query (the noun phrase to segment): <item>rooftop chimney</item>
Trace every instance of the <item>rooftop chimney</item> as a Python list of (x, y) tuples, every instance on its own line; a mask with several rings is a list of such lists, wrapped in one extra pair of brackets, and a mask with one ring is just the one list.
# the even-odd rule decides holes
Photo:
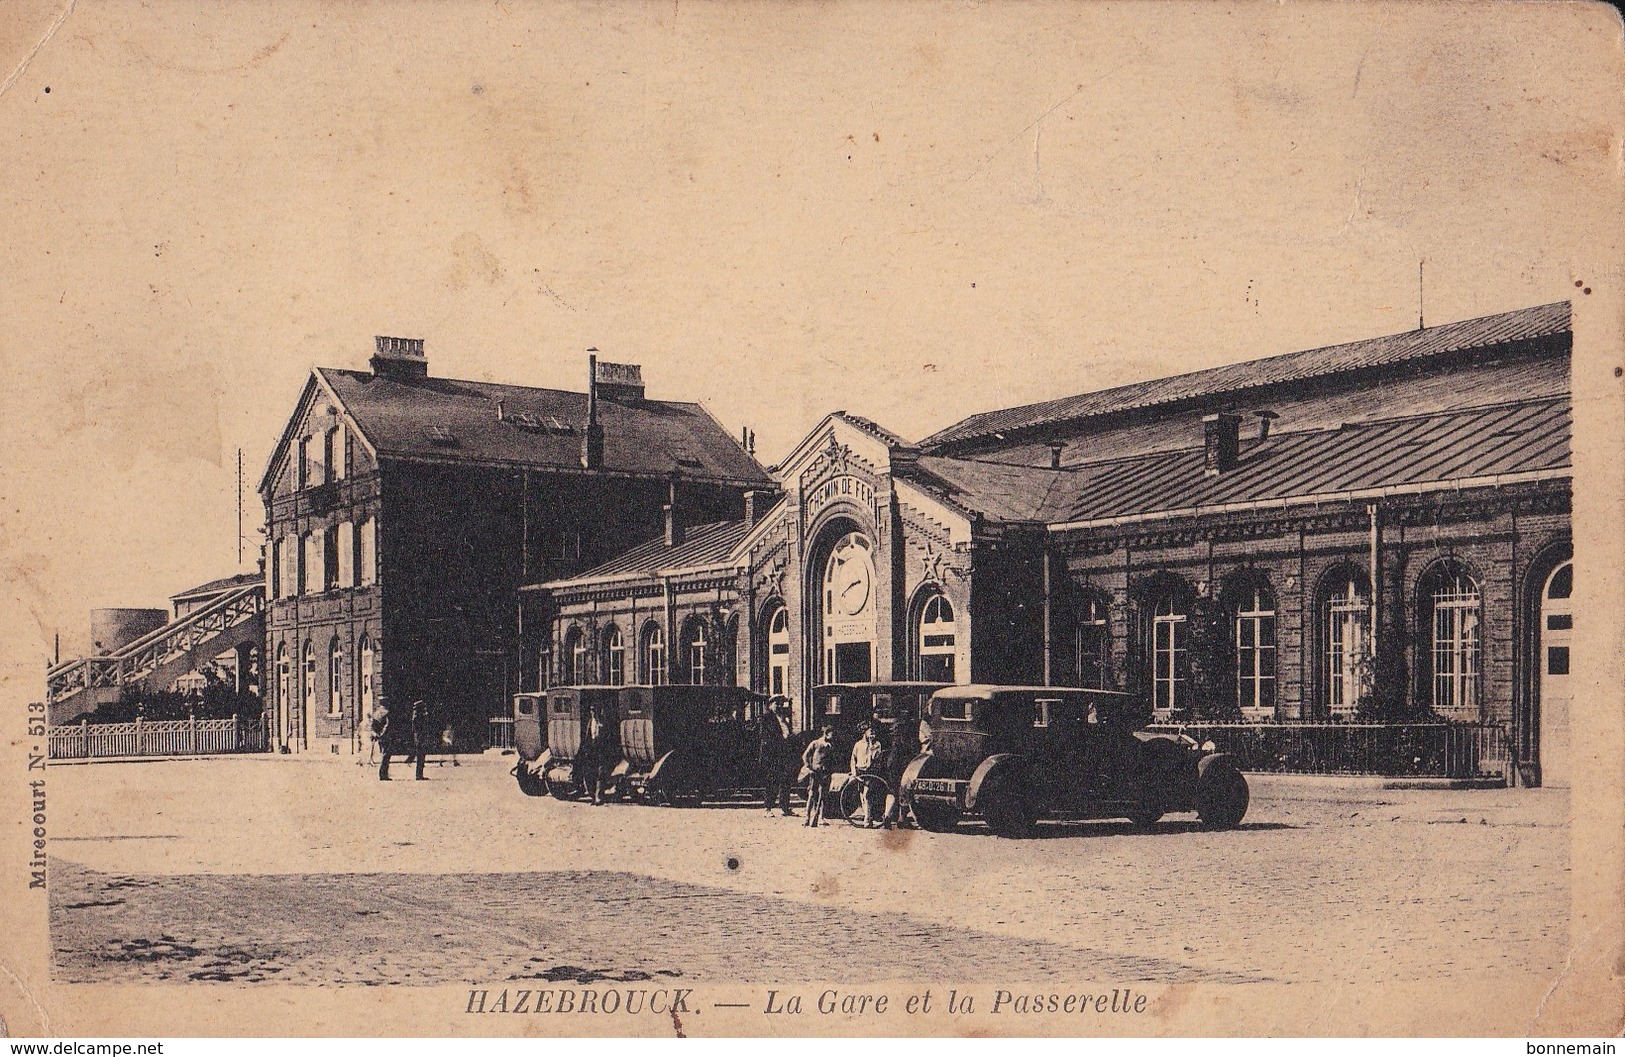
[(1061, 468), (1061, 455), (1066, 446), (1065, 441), (1053, 441), (1048, 444), (1051, 453), (1050, 468), (1057, 469)]
[(1260, 443), (1266, 441), (1269, 437), (1273, 420), (1279, 417), (1278, 413), (1267, 410), (1255, 411), (1258, 421), (1258, 431), (1257, 438)]
[(1229, 471), (1237, 465), (1239, 457), (1239, 432), (1241, 417), (1232, 413), (1223, 412), (1204, 416), (1205, 474), (1215, 475)]
[(375, 353), (369, 362), (375, 376), (391, 380), (408, 382), (427, 378), (427, 363), (424, 350), (424, 340), (420, 338), (406, 338), (382, 336), (375, 336)]
[(625, 364), (600, 362), (594, 367), (593, 378), (600, 397), (620, 403), (635, 403), (643, 400), (645, 389), (641, 374), (641, 366), (637, 364)]
[(588, 419), (583, 439), (581, 462), (584, 469), (595, 470), (601, 468), (603, 459), (603, 431), (598, 422), (597, 411), (597, 349), (589, 349)]
[(743, 493), (744, 507), (744, 519), (747, 527), (754, 526), (757, 521), (759, 513), (758, 508), (766, 497), (763, 493), (757, 490), (748, 490)]

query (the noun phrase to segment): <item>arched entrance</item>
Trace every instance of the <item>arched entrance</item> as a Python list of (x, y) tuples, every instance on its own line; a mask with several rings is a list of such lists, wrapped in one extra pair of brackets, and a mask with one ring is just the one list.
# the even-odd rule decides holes
[(1572, 602), (1573, 580), (1572, 560), (1558, 566), (1546, 580), (1541, 595), (1538, 662), (1538, 747), (1542, 785), (1567, 787), (1569, 783), (1570, 708), (1573, 694), (1570, 672), (1570, 647), (1572, 642), (1574, 614)]
[(822, 559), (814, 564), (811, 580), (816, 589), (816, 601), (812, 608), (817, 617), (817, 683), (867, 682), (873, 679), (875, 663), (877, 589), (873, 539), (850, 522), (840, 519), (825, 531), (826, 546), (817, 550)]

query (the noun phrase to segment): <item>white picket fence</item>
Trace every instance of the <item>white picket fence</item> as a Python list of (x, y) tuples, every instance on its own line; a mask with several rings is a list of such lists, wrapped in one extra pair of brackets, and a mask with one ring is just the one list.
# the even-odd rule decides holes
[(268, 749), (263, 724), (228, 719), (217, 719), (114, 723), (88, 723), (50, 727), (48, 734), (48, 755), (53, 760), (181, 756), (228, 753), (263, 752)]

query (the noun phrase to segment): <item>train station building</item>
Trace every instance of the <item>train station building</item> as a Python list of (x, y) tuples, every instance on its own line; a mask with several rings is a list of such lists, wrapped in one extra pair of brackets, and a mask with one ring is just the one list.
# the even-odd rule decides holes
[(625, 539), (635, 544), (557, 576), (530, 576), (522, 591), (521, 688), (564, 683), (731, 683), (789, 696), (804, 708), (816, 684), (896, 679), (1093, 686), (1134, 692), (1148, 721), (1271, 725), (1432, 723), (1496, 729), (1518, 782), (1566, 784), (1571, 610), (1570, 309), (1563, 302), (974, 415), (913, 443), (862, 417), (832, 412), (762, 482), (741, 471), (717, 481), (744, 510), (716, 517), (723, 504), (671, 492), (657, 529)]
[(367, 720), (375, 705), (404, 706), (421, 697), (430, 707), (436, 744), (467, 751), (486, 747), (491, 719), (506, 715), (519, 684), (519, 586), (588, 569), (663, 527), (665, 512), (677, 507), (677, 524), (740, 519), (748, 492), (774, 486), (747, 450), (698, 404), (648, 399), (638, 366), (590, 362), (585, 393), (432, 377), (421, 339), (378, 337), (368, 371), (318, 367), (311, 372), (260, 483), (267, 524), (265, 651), (268, 673), (265, 699), (273, 746), (289, 752), (356, 753), (365, 751)]

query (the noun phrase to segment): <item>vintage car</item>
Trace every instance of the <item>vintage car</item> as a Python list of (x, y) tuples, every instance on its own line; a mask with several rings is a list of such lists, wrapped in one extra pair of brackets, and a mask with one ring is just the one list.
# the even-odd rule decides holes
[[(560, 800), (573, 800), (589, 791), (593, 778), (605, 782), (605, 793), (613, 793), (613, 775), (621, 764), (620, 732), (620, 687), (608, 686), (554, 687), (546, 692), (545, 742), (547, 759), (544, 766), (532, 769), (540, 775), (548, 793)], [(516, 720), (515, 740), (517, 744), (520, 734)], [(523, 760), (518, 771), (522, 775), (526, 769)]]
[(1029, 835), (1038, 819), (1125, 819), (1149, 828), (1165, 813), (1194, 810), (1208, 828), (1233, 828), (1241, 822), (1249, 803), (1248, 784), (1231, 757), (1199, 746), (1189, 738), (1136, 731), (1131, 719), (1133, 698), (1119, 693), (1068, 688), (971, 685), (946, 688), (933, 695), (928, 706), (929, 749), (910, 763), (902, 776), (902, 797), (923, 829), (948, 832), (966, 815), (979, 815), (993, 833), (1010, 838)]
[(743, 688), (728, 686), (659, 685), (623, 687), (620, 691), (619, 747), (622, 760), (613, 777), (615, 785), (638, 797), (669, 805), (694, 805), (721, 792), (759, 787), (757, 721), (766, 699)]
[(518, 759), (513, 772), (523, 793), (529, 796), (542, 796), (547, 792), (544, 774), (551, 758), (547, 746), (547, 729), (545, 717), (547, 709), (547, 694), (543, 691), (515, 694), (513, 701), (513, 734), (514, 746)]

